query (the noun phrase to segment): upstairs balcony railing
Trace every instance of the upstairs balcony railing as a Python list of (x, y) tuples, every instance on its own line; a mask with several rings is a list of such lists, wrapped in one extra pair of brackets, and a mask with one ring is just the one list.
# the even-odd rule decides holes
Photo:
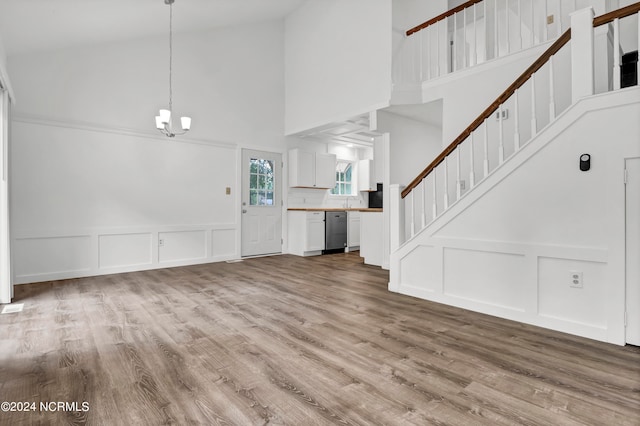
[(532, 47), (536, 46), (559, 37), (570, 26), (570, 14), (579, 8), (587, 7), (592, 2), (585, 0), (471, 0), (461, 5), (408, 30), (405, 38), (394, 55), (393, 72), (393, 80), (396, 85), (415, 84), (436, 78)]

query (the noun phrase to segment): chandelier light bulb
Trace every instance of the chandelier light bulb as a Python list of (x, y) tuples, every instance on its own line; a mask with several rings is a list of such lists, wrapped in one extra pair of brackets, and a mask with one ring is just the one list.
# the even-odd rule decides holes
[(171, 111), (166, 109), (161, 109), (159, 112), (161, 120), (162, 123), (166, 125), (170, 123), (171, 119)]
[(181, 124), (182, 130), (186, 131), (190, 130), (191, 124), (191, 117), (183, 116), (185, 117), (181, 117)]

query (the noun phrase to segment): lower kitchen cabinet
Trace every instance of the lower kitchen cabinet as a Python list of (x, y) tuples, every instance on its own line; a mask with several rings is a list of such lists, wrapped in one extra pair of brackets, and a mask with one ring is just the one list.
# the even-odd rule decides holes
[(317, 255), (321, 254), (325, 247), (325, 211), (288, 211), (288, 227), (289, 253), (301, 256)]
[(348, 211), (348, 249), (351, 251), (359, 249), (360, 245), (360, 212), (356, 211)]
[(362, 213), (361, 220), (361, 235), (360, 256), (364, 258), (364, 263), (371, 265), (381, 266), (383, 261), (383, 231), (383, 213), (379, 212), (368, 212)]

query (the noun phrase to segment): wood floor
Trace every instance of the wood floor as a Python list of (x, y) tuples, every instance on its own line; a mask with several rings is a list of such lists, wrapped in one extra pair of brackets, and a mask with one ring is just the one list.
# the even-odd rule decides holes
[[(18, 286), (15, 301), (24, 304), (24, 312), (0, 315), (0, 401), (36, 403), (36, 412), (0, 412), (0, 425), (55, 424), (131, 425), (190, 424), (252, 425), (275, 424), (304, 425), (339, 424), (386, 425), (640, 425), (640, 349), (600, 343), (386, 292), (388, 274), (380, 269), (364, 265), (355, 253), (304, 258), (286, 255), (248, 260)], [(43, 411), (39, 402), (76, 402), (79, 409)], [(88, 402), (88, 411), (82, 411), (82, 402)]]

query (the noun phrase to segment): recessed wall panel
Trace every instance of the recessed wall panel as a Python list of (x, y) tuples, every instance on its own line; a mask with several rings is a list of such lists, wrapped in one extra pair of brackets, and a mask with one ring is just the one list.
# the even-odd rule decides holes
[(404, 285), (431, 291), (441, 291), (440, 279), (442, 267), (439, 254), (439, 250), (431, 246), (418, 246), (403, 258), (400, 262), (401, 277), (399, 281)]
[(14, 266), (16, 273), (16, 277), (21, 277), (84, 271), (91, 270), (91, 240), (89, 236), (69, 236), (67, 237), (51, 237), (16, 239), (14, 247)]
[(99, 266), (101, 269), (133, 266), (140, 265), (147, 265), (152, 263), (152, 236), (149, 232), (136, 234), (99, 235)]
[(444, 294), (504, 308), (522, 311), (525, 305), (522, 295), (526, 291), (527, 278), (524, 274), (526, 269), (523, 255), (453, 248), (445, 248), (443, 253), (444, 259)]
[(163, 232), (159, 233), (159, 263), (201, 259), (206, 257), (206, 232), (203, 230), (187, 231)]
[(218, 230), (212, 230), (212, 257), (227, 256), (232, 256), (236, 254), (236, 233), (235, 229), (222, 229)]
[[(607, 323), (605, 302), (606, 298), (606, 263), (554, 258), (542, 257), (538, 259), (538, 278), (539, 316), (560, 319), (590, 326), (606, 327)], [(582, 282), (581, 287), (575, 287), (572, 276), (574, 272), (580, 273)]]

